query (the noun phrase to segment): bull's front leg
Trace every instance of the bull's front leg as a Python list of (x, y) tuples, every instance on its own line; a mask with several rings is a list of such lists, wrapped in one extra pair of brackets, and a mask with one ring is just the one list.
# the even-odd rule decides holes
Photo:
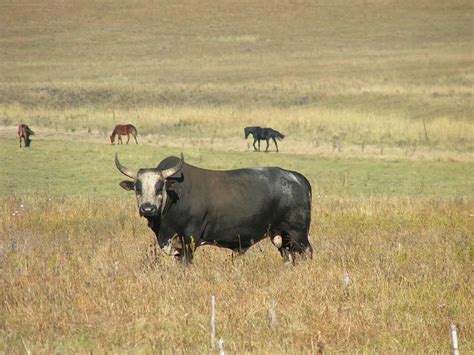
[(183, 237), (183, 241), (182, 242), (183, 246), (182, 253), (182, 259), (181, 259), (184, 265), (188, 265), (192, 264), (193, 256), (194, 256), (194, 252), (196, 248), (196, 245), (193, 237), (187, 238)]
[(191, 264), (196, 246), (195, 240), (192, 236), (190, 237), (185, 237), (175, 234), (173, 237), (169, 238), (167, 242), (163, 243), (160, 243), (160, 247), (165, 254), (172, 256), (176, 259), (181, 261), (185, 265)]

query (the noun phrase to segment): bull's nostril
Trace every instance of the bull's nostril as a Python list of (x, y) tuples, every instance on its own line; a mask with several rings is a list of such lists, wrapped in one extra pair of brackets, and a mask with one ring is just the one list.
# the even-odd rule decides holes
[(141, 206), (140, 207), (140, 211), (141, 213), (146, 215), (147, 214), (151, 214), (156, 213), (157, 209), (156, 206), (150, 204), (146, 204)]

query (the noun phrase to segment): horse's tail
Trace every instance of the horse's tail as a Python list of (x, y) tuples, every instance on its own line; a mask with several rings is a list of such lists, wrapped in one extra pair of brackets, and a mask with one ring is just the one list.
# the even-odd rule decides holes
[(281, 141), (281, 140), (285, 138), (285, 137), (286, 136), (281, 133), (275, 130), (273, 130), (275, 135), (275, 138)]

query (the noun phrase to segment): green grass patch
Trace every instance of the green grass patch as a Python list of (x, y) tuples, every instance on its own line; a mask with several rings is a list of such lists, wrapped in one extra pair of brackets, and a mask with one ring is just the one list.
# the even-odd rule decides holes
[(443, 197), (472, 196), (474, 192), (473, 180), (469, 178), (473, 172), (473, 164), (469, 162), (412, 161), (408, 160), (386, 161), (367, 159), (347, 159), (325, 158), (314, 155), (308, 155), (222, 151), (201, 148), (185, 149), (130, 144), (122, 146), (73, 141), (45, 141), (37, 140), (33, 138), (32, 146), (27, 149), (18, 147), (16, 140), (0, 139), (0, 159), (3, 165), (0, 188), (0, 195), (4, 196), (36, 193), (52, 196), (119, 196), (125, 194), (118, 185), (123, 177), (116, 168), (113, 161), (115, 152), (119, 152), (120, 158), (123, 164), (133, 169), (157, 166), (160, 161), (170, 155), (179, 155), (182, 150), (186, 162), (203, 168), (223, 170), (250, 167), (277, 166), (305, 174), (312, 184), (314, 196), (334, 195), (339, 196), (434, 196)]

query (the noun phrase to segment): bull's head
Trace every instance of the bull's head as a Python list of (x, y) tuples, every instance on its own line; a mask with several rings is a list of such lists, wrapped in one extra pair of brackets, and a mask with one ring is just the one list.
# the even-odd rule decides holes
[(159, 170), (158, 168), (144, 169), (140, 169), (136, 172), (128, 169), (121, 164), (118, 159), (118, 155), (116, 152), (115, 159), (115, 163), (119, 171), (128, 177), (133, 179), (133, 181), (126, 180), (120, 183), (121, 187), (128, 191), (134, 190), (136, 194), (138, 207), (140, 215), (146, 217), (157, 216), (165, 206), (167, 198), (166, 187), (166, 180), (181, 170), (184, 164), (184, 158), (182, 154), (179, 162), (173, 167), (163, 170)]

